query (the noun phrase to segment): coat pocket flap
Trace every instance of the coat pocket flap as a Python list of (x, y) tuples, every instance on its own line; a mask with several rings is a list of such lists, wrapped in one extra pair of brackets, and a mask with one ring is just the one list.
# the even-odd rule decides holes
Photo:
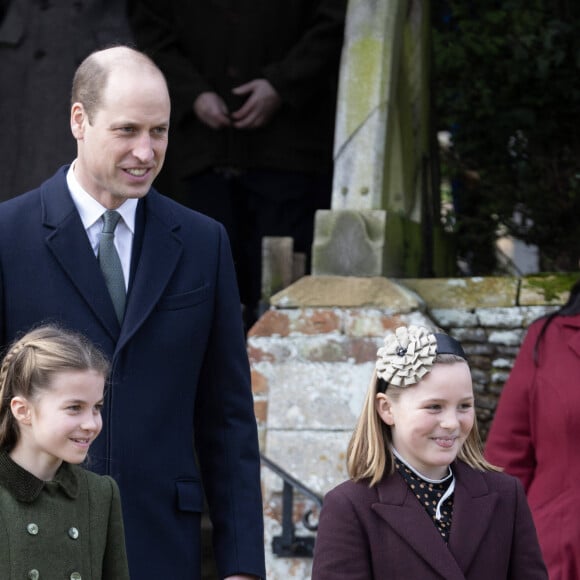
[(178, 508), (182, 511), (197, 512), (203, 512), (203, 491), (200, 482), (195, 480), (178, 480), (176, 483)]
[(210, 285), (208, 284), (194, 290), (178, 294), (168, 295), (162, 297), (156, 307), (157, 310), (176, 310), (194, 306), (208, 299), (210, 295)]

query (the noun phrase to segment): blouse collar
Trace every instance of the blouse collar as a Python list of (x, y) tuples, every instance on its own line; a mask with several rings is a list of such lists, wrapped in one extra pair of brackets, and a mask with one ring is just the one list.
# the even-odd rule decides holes
[(409, 464), (397, 451), (393, 446), (391, 449), (396, 458), (407, 467), (419, 478), (426, 482), (431, 483), (443, 483), (453, 477), (453, 473), (450, 466), (448, 466), (448, 471), (447, 475), (440, 479), (433, 479), (429, 478), (418, 471)]
[(61, 488), (66, 495), (72, 499), (77, 498), (79, 484), (77, 475), (72, 466), (65, 462), (62, 463), (54, 478), (51, 482), (46, 482), (36, 477), (13, 461), (5, 450), (0, 453), (0, 484), (4, 486), (18, 501), (30, 503), (37, 499), (43, 489), (48, 485), (55, 485)]

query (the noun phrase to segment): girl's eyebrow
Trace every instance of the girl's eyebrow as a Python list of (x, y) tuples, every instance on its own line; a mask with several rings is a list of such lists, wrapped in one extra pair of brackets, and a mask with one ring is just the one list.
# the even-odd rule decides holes
[[(76, 398), (78, 399), (69, 399), (64, 401), (64, 404), (85, 404), (89, 402), (85, 399), (80, 399)], [(104, 397), (103, 397), (94, 404), (102, 404), (104, 401)]]
[[(422, 400), (423, 403), (440, 402), (444, 402), (449, 400), (446, 398), (438, 398), (434, 397), (432, 398), (427, 398)], [(458, 400), (461, 401), (472, 401), (476, 398), (472, 395), (469, 395)]]

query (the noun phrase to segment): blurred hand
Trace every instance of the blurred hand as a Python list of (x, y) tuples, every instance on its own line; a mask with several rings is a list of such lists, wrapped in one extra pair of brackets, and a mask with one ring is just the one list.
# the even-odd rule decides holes
[(233, 93), (239, 96), (247, 96), (247, 100), (241, 108), (231, 114), (234, 127), (240, 129), (253, 129), (261, 127), (266, 124), (281, 105), (281, 98), (270, 82), (265, 79), (256, 79), (233, 89)]
[(257, 580), (259, 579), (255, 576), (245, 575), (233, 575), (235, 576), (230, 576), (225, 578), (224, 580)]
[(197, 97), (193, 104), (193, 109), (196, 115), (202, 123), (214, 129), (219, 129), (231, 125), (228, 108), (222, 98), (217, 94), (213, 92), (204, 92)]

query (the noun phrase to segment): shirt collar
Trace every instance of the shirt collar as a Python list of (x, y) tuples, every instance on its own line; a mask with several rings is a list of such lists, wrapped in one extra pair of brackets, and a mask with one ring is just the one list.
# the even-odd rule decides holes
[[(98, 221), (107, 209), (102, 205), (83, 188), (78, 181), (74, 173), (75, 160), (71, 165), (66, 175), (67, 183), (74, 204), (79, 214), (85, 230), (89, 229)], [(131, 232), (134, 233), (136, 212), (138, 200), (130, 198), (124, 201), (122, 205), (116, 209), (121, 215), (124, 222)]]

